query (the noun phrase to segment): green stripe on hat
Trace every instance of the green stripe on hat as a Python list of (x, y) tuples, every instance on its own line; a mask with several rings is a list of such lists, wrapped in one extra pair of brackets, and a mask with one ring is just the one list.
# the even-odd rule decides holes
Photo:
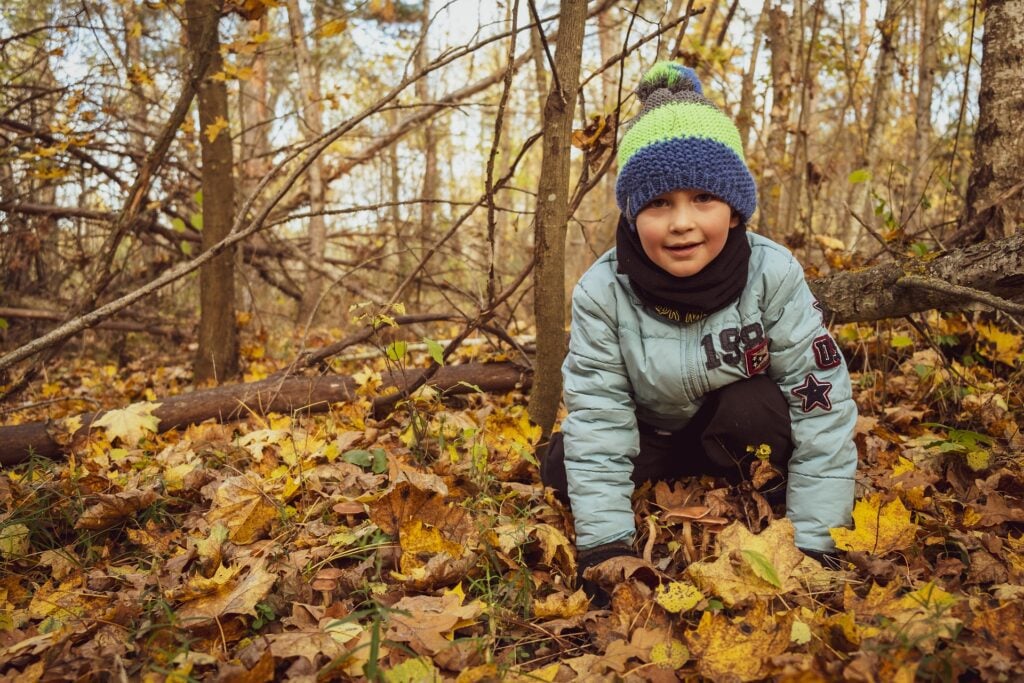
[(637, 151), (653, 143), (679, 138), (688, 137), (707, 138), (718, 142), (733, 150), (741, 160), (745, 159), (738, 131), (732, 121), (713, 105), (685, 102), (681, 103), (670, 103), (648, 112), (639, 118), (623, 137), (618, 152), (618, 164), (621, 169)]

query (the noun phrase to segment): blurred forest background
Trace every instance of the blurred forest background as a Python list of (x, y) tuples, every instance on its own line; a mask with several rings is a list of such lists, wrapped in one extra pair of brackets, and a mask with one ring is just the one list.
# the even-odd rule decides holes
[[(403, 304), (409, 312), (467, 317), (487, 310), (495, 326), (515, 334), (535, 332), (532, 281), (522, 275), (534, 261), (545, 100), (554, 80), (559, 8), (555, 2), (264, 0), (121, 2), (16, 2), (4, 9), (0, 67), (0, 190), (3, 346), (12, 350), (64, 321), (144, 288), (235, 231), (236, 239), (202, 269), (160, 281), (139, 304), (101, 315), (86, 326), (118, 330), (112, 352), (131, 358), (140, 333), (190, 345), (199, 382), (235, 378), (241, 365), (236, 328), (245, 324), (286, 342), (275, 353), (295, 356), (303, 346), (319, 346), (349, 326), (350, 306)], [(615, 121), (629, 117), (637, 77), (656, 59), (672, 56), (697, 68), (711, 97), (738, 123), (761, 196), (752, 228), (790, 246), (812, 274), (930, 253), (1009, 233), (1020, 215), (1020, 189), (998, 164), (971, 178), (979, 119), (982, 46), (985, 17), (979, 3), (896, 0), (859, 3), (607, 0), (586, 7), (567, 200), (563, 278), (568, 288), (614, 238)], [(494, 297), (516, 281), (525, 283), (497, 303)], [(1001, 130), (1003, 147), (1014, 131)]]

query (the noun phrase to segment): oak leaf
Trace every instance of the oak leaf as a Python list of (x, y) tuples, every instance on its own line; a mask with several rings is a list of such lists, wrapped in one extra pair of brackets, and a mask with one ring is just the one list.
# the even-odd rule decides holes
[(830, 533), (838, 548), (842, 550), (867, 552), (881, 556), (893, 551), (907, 550), (914, 544), (918, 527), (910, 521), (910, 512), (898, 497), (883, 505), (881, 494), (876, 494), (867, 499), (857, 500), (852, 514), (855, 526), (853, 530), (838, 528), (831, 529)]

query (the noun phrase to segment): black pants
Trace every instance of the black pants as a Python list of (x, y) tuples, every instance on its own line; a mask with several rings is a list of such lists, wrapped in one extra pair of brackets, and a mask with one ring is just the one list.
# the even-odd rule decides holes
[[(770, 461), (785, 477), (789, 458), (792, 452), (791, 425), (788, 404), (778, 385), (765, 375), (757, 375), (752, 378), (733, 383), (708, 394), (700, 409), (683, 429), (673, 434), (661, 431), (643, 423), (638, 424), (640, 452), (634, 459), (632, 479), (635, 484), (650, 480), (671, 480), (694, 475), (708, 475), (725, 477), (732, 483), (738, 483), (749, 477), (751, 459), (755, 457), (747, 448), (767, 444), (771, 449)], [(563, 434), (554, 433), (541, 463), (541, 479), (544, 484), (554, 489), (559, 498), (567, 502), (567, 480), (564, 459)], [(773, 486), (773, 500), (784, 494), (784, 486)]]

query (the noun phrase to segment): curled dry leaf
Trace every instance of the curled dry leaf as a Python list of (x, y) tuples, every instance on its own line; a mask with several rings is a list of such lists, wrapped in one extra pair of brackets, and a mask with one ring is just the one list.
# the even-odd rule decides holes
[(218, 585), (214, 591), (185, 603), (177, 611), (178, 617), (187, 625), (191, 626), (232, 614), (255, 615), (255, 606), (265, 598), (276, 581), (278, 576), (266, 570), (264, 561), (259, 561), (250, 566), (243, 577), (238, 570), (231, 571), (231, 577)]
[(75, 528), (79, 529), (100, 530), (106, 529), (134, 516), (137, 512), (149, 506), (157, 500), (157, 492), (152, 489), (134, 489), (113, 494), (98, 494), (97, 502), (85, 510), (76, 523)]

